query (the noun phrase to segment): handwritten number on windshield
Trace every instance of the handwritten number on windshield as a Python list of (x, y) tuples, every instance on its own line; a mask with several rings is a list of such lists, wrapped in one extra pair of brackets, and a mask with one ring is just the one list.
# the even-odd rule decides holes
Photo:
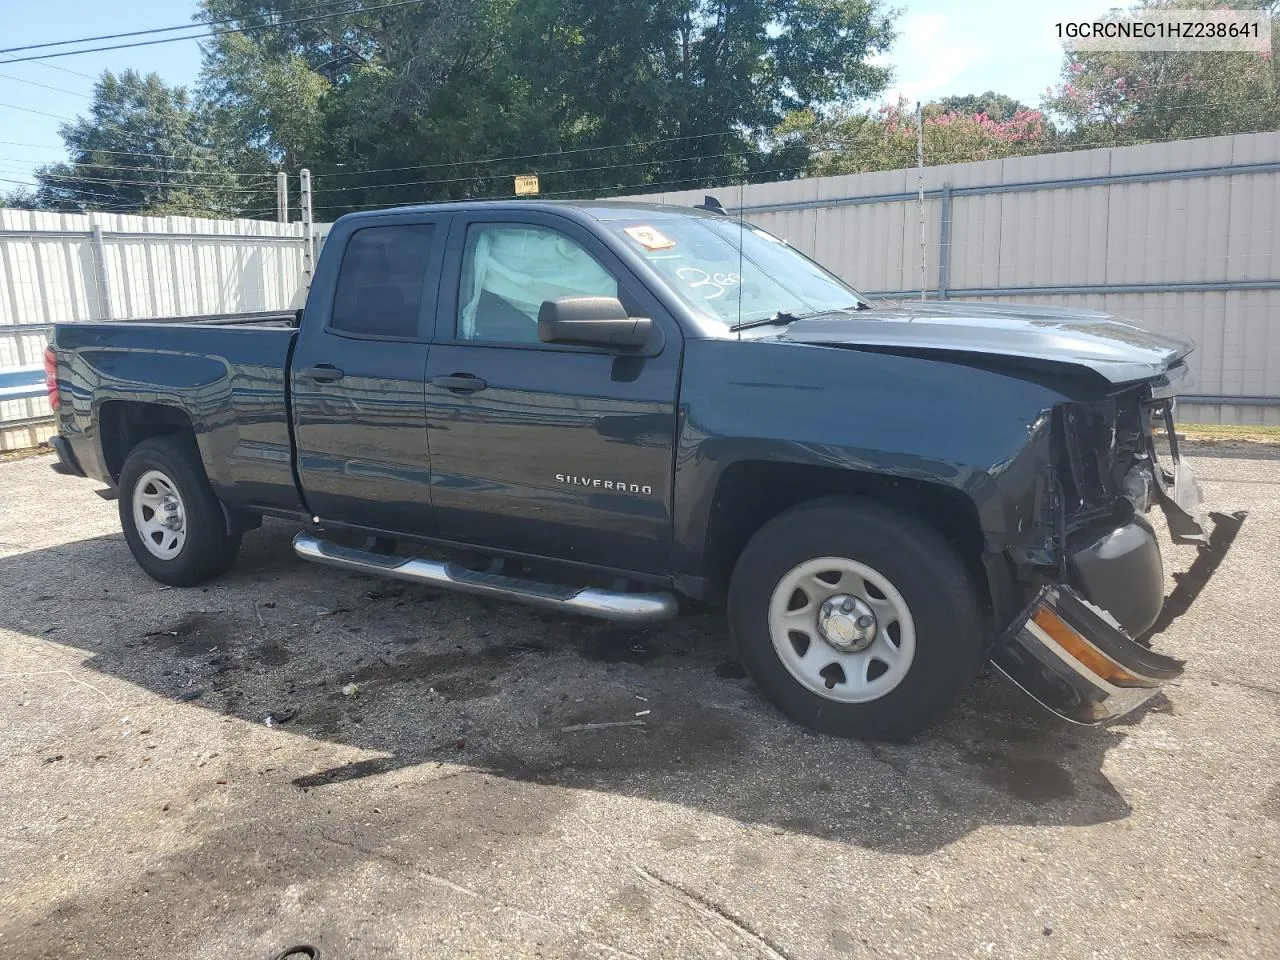
[(732, 272), (726, 273), (710, 273), (697, 267), (682, 267), (676, 271), (677, 277), (683, 281), (690, 290), (708, 289), (702, 295), (703, 299), (708, 300), (716, 299), (722, 296), (731, 288), (741, 283), (742, 279), (740, 275)]

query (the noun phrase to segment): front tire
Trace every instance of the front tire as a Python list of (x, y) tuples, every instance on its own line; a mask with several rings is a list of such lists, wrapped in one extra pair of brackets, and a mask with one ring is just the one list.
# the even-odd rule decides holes
[(766, 697), (793, 720), (821, 732), (866, 739), (902, 740), (936, 723), (977, 673), (982, 660), (982, 618), (974, 584), (953, 548), (933, 529), (910, 514), (867, 499), (830, 498), (799, 505), (769, 522), (748, 542), (735, 567), (729, 590), (729, 623), (749, 674)]
[(240, 548), (240, 535), (230, 533), (222, 506), (210, 486), (194, 442), (189, 437), (163, 436), (142, 441), (130, 451), (119, 477), (119, 513), (126, 540), (137, 563), (152, 578), (166, 585), (185, 587), (199, 585), (226, 572), (234, 562)]

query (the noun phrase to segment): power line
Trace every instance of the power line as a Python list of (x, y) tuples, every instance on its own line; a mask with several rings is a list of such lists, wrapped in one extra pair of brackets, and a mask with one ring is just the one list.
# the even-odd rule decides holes
[[(54, 41), (0, 49), (0, 54), (85, 43), (172, 32), (209, 28), (237, 22), (248, 17), (233, 17), (220, 20), (204, 21), (194, 21), (187, 24), (88, 37), (70, 40)], [(289, 16), (348, 3), (353, 0), (329, 0), (327, 2), (281, 11), (274, 11), (280, 15)], [(361, 12), (357, 10), (345, 12)]]
[[(706, 155), (696, 155), (665, 159), (651, 159), (626, 163), (574, 168), (554, 169), (537, 171), (538, 176), (552, 176), (556, 175), (618, 169), (640, 166), (651, 166), (663, 164), (739, 157), (752, 155), (751, 151), (735, 151), (718, 154)], [(352, 190), (365, 190), (409, 186), (426, 186), (469, 182), (474, 180), (510, 176), (510, 174), (488, 174), (465, 177), (434, 180), (407, 181), (389, 184), (363, 184), (351, 186), (316, 189), (315, 194), (347, 191)]]
[[(400, 167), (374, 168), (358, 171), (330, 173), (324, 175), (326, 180), (349, 177), (366, 176), (371, 174), (483, 165), (577, 155), (581, 154), (624, 149), (634, 149), (661, 144), (684, 142), (731, 135), (738, 131), (726, 130), (720, 132), (605, 145), (522, 155)], [(134, 156), (158, 159), (191, 159), (180, 155), (97, 149), (85, 152), (124, 156)], [(0, 145), (47, 149), (48, 145), (0, 140)], [(347, 189), (358, 189), (354, 186)], [(247, 174), (237, 176), (253, 176)]]
[[(94, 76), (79, 71), (54, 64), (50, 64), (42, 62), (36, 62), (36, 66), (41, 66), (51, 70), (55, 70), (60, 72), (82, 77), (91, 80), (97, 80)], [(17, 62), (11, 59), (0, 60), (0, 64), (6, 63)]]
[(0, 73), (0, 78), (11, 80), (22, 83), (61, 93), (77, 96), (88, 99), (93, 99), (93, 95), (45, 84), (19, 77)]
[(262, 195), (265, 189), (254, 187), (233, 187), (207, 183), (191, 183), (175, 181), (110, 179), (51, 173), (41, 173), (41, 178), (47, 180), (65, 181), (69, 183), (89, 183), (118, 186), (144, 186), (170, 188), (178, 188), (185, 187), (206, 190), (214, 190), (225, 193), (244, 193)]
[(4, 103), (0, 103), (0, 107), (12, 109), (60, 120), (67, 122), (74, 122), (75, 118), (67, 117), (13, 104)]
[[(185, 189), (207, 191), (213, 194), (242, 194), (254, 197), (264, 197), (272, 193), (272, 186), (265, 182), (259, 186), (246, 187), (225, 185), (217, 182), (193, 182), (175, 179), (136, 180), (88, 177), (72, 174), (62, 174), (47, 172), (33, 174), (37, 185), (59, 190), (71, 189), (78, 183), (101, 185), (104, 189), (119, 186), (151, 187), (168, 190)], [(0, 168), (0, 172), (18, 175), (25, 174), (24, 169)]]
[[(176, 175), (227, 177), (238, 179), (258, 179), (265, 183), (274, 184), (275, 173), (243, 173), (227, 170), (200, 170), (188, 168), (174, 168), (149, 166), (104, 164), (90, 161), (83, 162), (67, 160), (58, 162), (76, 168), (88, 168), (94, 171), (103, 170), (118, 170), (136, 173), (152, 173)], [(25, 166), (36, 161), (12, 157), (0, 157), (0, 162)], [(191, 161), (191, 157), (177, 158)], [(96, 151), (85, 151), (91, 153)]]
[[(563, 191), (555, 191), (533, 198), (521, 198), (514, 194), (471, 198), (460, 202), (482, 202), (488, 200), (527, 199), (551, 199), (574, 196), (586, 193), (600, 194), (610, 191), (629, 190), (667, 186), (675, 184), (692, 184), (691, 189), (702, 186), (712, 190), (717, 184), (707, 184), (709, 180), (729, 180), (717, 185), (724, 186), (745, 181), (750, 178), (777, 173), (799, 173), (805, 170), (805, 166), (791, 166), (758, 170), (744, 176), (735, 174), (681, 178), (662, 181), (607, 185)], [(404, 203), (390, 204), (329, 205), (316, 207), (312, 209), (343, 209), (347, 210), (412, 206), (446, 201), (410, 201)]]
[[(191, 157), (174, 154), (150, 153), (145, 152), (99, 149), (95, 148), (94, 150), (77, 152), (98, 153), (119, 156), (133, 156), (157, 159), (192, 159)], [(34, 147), (44, 149), (48, 148), (48, 144), (33, 144), (9, 141), (0, 141), (2, 145), (24, 147)], [(202, 150), (211, 148), (197, 147)]]
[(195, 40), (226, 35), (247, 33), (333, 19), (358, 14), (372, 13), (405, 6), (422, 4), (426, 0), (397, 0), (377, 6), (253, 26), (214, 31), (182, 37), (174, 37), (120, 44), (40, 54), (3, 61), (3, 63), (18, 63), (99, 52), (133, 48), (189, 40)]
[(599, 146), (578, 148), (541, 153), (462, 161), (454, 161), (431, 164), (384, 168), (374, 168), (346, 173), (337, 173), (325, 174), (327, 180), (342, 177), (360, 176), (371, 173), (390, 172), (402, 172), (412, 170), (425, 170), (486, 164), (492, 164), (571, 155), (617, 149), (634, 148), (731, 135), (740, 131), (724, 130), (719, 132), (634, 142), (628, 142)]
[[(31, 184), (21, 181), (0, 177), (0, 182), (9, 183), (29, 188)], [(133, 205), (118, 205), (120, 204), (110, 205), (103, 202), (102, 206), (119, 206), (123, 208), (131, 207)], [(91, 191), (73, 191), (76, 192), (93, 192)]]

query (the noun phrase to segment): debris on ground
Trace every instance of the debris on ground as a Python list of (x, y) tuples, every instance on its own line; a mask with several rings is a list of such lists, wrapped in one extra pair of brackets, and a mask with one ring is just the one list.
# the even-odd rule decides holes
[(348, 683), (341, 688), (341, 692), (343, 696), (350, 697), (357, 695), (359, 692), (359, 686), (355, 683)]
[(588, 723), (579, 724), (562, 727), (562, 732), (578, 732), (617, 727), (623, 727), (642, 726), (646, 725), (644, 720), (633, 719), (631, 720)]
[(266, 726), (271, 727), (286, 724), (293, 720), (297, 715), (297, 709), (292, 708), (280, 711), (269, 711), (263, 721)]

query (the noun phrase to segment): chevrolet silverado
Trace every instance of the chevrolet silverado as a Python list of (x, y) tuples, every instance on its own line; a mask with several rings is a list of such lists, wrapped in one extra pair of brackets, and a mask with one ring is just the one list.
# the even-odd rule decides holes
[[(699, 209), (629, 203), (476, 202), (403, 208), (343, 216), (326, 240), (304, 308), (294, 314), (56, 325), (46, 359), (59, 471), (107, 483), (134, 558), (152, 578), (178, 587), (202, 583), (229, 570), (245, 534), (269, 515), (303, 524), (293, 544), (300, 558), (330, 566), (615, 620), (652, 621), (676, 616), (682, 598), (723, 605), (743, 660), (759, 690), (790, 717), (819, 730), (860, 737), (905, 737), (935, 722), (987, 662), (1052, 711), (1075, 722), (1097, 723), (1138, 706), (1183, 666), (1136, 641), (1162, 611), (1162, 561), (1147, 509), (1161, 505), (1175, 541), (1203, 543), (1194, 482), (1176, 447), (1171, 398), (1187, 383), (1189, 343), (1098, 312), (984, 303), (922, 302), (878, 307), (779, 238), (730, 216), (710, 198)], [(1157, 428), (1170, 444), (1157, 454)]]

